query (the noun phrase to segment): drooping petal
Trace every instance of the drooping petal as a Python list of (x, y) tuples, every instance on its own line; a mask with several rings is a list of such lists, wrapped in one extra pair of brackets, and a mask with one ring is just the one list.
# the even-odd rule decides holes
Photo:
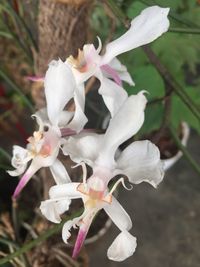
[(79, 88), (77, 89), (75, 89), (74, 95), (75, 109), (74, 116), (72, 120), (68, 125), (67, 127), (73, 129), (71, 130), (75, 130), (78, 134), (81, 131), (87, 122), (88, 120), (84, 112), (85, 104), (85, 96), (84, 85), (79, 85)]
[(71, 180), (63, 164), (57, 159), (56, 159), (52, 165), (51, 164), (50, 169), (56, 183), (57, 184), (61, 184), (70, 183), (71, 181)]
[(14, 192), (13, 197), (13, 198), (17, 198), (20, 193), (25, 186), (32, 177), (41, 167), (41, 165), (37, 164), (35, 164), (37, 163), (33, 160), (31, 164), (25, 173), (20, 180)]
[(97, 163), (101, 165), (110, 167), (114, 165), (114, 158), (117, 148), (125, 141), (138, 132), (142, 125), (144, 121), (144, 111), (147, 101), (143, 91), (140, 91), (137, 95), (133, 95), (128, 98), (124, 103), (116, 114), (111, 120), (104, 137), (101, 150), (99, 152), (99, 157)]
[(132, 222), (129, 215), (127, 213), (121, 205), (114, 196), (112, 196), (112, 200), (111, 204), (106, 205), (104, 208), (105, 211), (118, 228), (122, 231), (125, 230), (130, 230), (132, 227)]
[(82, 196), (82, 195), (77, 189), (80, 183), (67, 183), (69, 184), (57, 185), (53, 186), (50, 188), (49, 195), (51, 199), (65, 198), (74, 199), (81, 198)]
[(102, 76), (103, 75), (99, 72), (97, 75), (99, 79), (101, 84), (99, 90), (99, 94), (101, 94), (106, 105), (111, 114), (112, 117), (116, 114), (119, 109), (128, 97), (128, 95), (126, 91), (121, 87), (114, 82), (107, 78)]
[(54, 125), (57, 125), (59, 121), (59, 116), (60, 112), (62, 112), (65, 106), (72, 97), (73, 97), (74, 93), (75, 85), (75, 81), (71, 70), (70, 67), (59, 59), (58, 61), (53, 61), (49, 64), (49, 68), (46, 73), (45, 78), (44, 84), (45, 88), (45, 93), (47, 104), (47, 111), (50, 122)]
[(63, 148), (63, 152), (65, 155), (69, 155), (72, 160), (77, 163), (79, 163), (83, 161), (92, 167), (94, 162), (98, 156), (98, 152), (102, 144), (102, 135), (99, 135), (95, 133), (84, 133), (73, 137), (70, 137), (66, 142)]
[(82, 219), (83, 218), (80, 224), (78, 235), (74, 246), (72, 257), (73, 258), (75, 259), (78, 255), (82, 247), (88, 232), (93, 219), (96, 213), (97, 212), (90, 212), (89, 210), (88, 214), (86, 210), (82, 215)]
[(110, 260), (116, 261), (120, 262), (126, 259), (131, 256), (132, 256), (135, 251), (137, 245), (136, 238), (133, 236), (127, 231), (123, 231), (118, 235), (109, 248), (107, 252), (107, 255)]
[(169, 8), (162, 8), (158, 6), (153, 6), (147, 8), (143, 10), (139, 16), (132, 20), (130, 28), (127, 32), (117, 39), (113, 41), (106, 46), (106, 52), (102, 59), (101, 65), (107, 64), (115, 57), (123, 53), (143, 45), (150, 43), (156, 39), (168, 30), (169, 26), (169, 21), (167, 17), (169, 12)]
[(71, 203), (71, 201), (69, 198), (65, 197), (66, 198), (51, 199), (44, 201), (41, 202), (40, 209), (42, 214), (50, 221), (55, 223), (59, 223), (61, 222), (61, 218), (60, 215), (64, 213), (64, 212), (68, 210)]
[[(134, 81), (133, 81), (131, 76), (127, 70), (126, 66), (121, 63), (117, 58), (114, 58), (109, 64), (109, 66), (117, 72), (119, 77), (121, 80), (126, 82), (130, 85), (133, 86), (135, 85)], [(107, 77), (111, 78), (113, 77), (109, 76)], [(107, 75), (106, 72), (105, 74)]]
[(128, 146), (121, 154), (117, 162), (117, 168), (119, 168), (118, 172), (126, 175), (131, 183), (138, 184), (142, 182), (147, 182), (151, 184), (151, 185), (155, 187), (162, 181), (164, 174), (163, 165), (160, 159), (160, 154), (159, 150), (156, 145), (147, 140), (143, 141), (137, 141)]

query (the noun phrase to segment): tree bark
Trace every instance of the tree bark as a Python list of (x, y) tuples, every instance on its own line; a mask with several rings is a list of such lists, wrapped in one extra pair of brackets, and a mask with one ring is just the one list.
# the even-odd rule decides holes
[[(89, 9), (91, 1), (87, 0), (40, 0), (39, 3), (38, 28), (38, 42), (39, 52), (36, 58), (36, 75), (43, 76), (47, 70), (48, 64), (51, 60), (60, 58), (64, 60), (70, 55), (76, 55), (78, 48), (80, 48), (87, 42), (88, 32), (88, 25)], [(32, 96), (36, 104), (36, 108), (42, 108), (45, 104), (44, 97), (43, 88), (42, 84), (34, 83), (32, 89)]]

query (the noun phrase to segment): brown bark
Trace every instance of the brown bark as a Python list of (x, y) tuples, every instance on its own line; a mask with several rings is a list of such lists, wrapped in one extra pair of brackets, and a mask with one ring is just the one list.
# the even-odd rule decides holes
[(71, 54), (76, 54), (78, 48), (82, 47), (87, 41), (88, 15), (89, 5), (89, 1), (81, 1), (79, 5), (75, 5), (76, 1), (75, 0), (74, 5), (70, 4), (64, 4), (54, 0), (40, 0), (39, 7), (38, 29), (39, 47), (38, 68), (38, 72), (41, 76), (45, 72), (47, 68), (47, 64), (53, 59), (57, 59), (59, 57), (64, 60), (68, 56)]
[[(38, 42), (39, 52), (36, 56), (35, 60), (36, 70), (36, 75), (43, 76), (47, 70), (48, 64), (51, 60), (60, 58), (64, 60), (70, 55), (76, 55), (78, 48), (80, 48), (87, 42), (88, 32), (88, 25), (89, 9), (91, 1), (89, 0), (78, 0), (74, 1), (64, 0), (40, 0), (39, 5), (38, 28)], [(32, 96), (36, 105), (36, 108), (42, 108), (45, 104), (43, 88), (43, 83), (33, 83), (32, 90)]]

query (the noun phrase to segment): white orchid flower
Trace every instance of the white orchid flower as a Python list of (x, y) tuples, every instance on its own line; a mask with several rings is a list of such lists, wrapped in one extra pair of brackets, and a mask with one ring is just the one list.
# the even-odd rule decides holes
[[(121, 88), (123, 80), (131, 85), (135, 85), (125, 66), (124, 67), (116, 57), (121, 54), (138, 47), (152, 42), (168, 30), (169, 26), (169, 21), (167, 17), (170, 8), (162, 8), (158, 6), (153, 6), (145, 9), (141, 13), (141, 14), (131, 21), (131, 26), (127, 32), (117, 39), (107, 44), (105, 54), (100, 56), (102, 46), (99, 37), (99, 46), (96, 50), (93, 44), (87, 44), (83, 46), (83, 50), (79, 50), (77, 59), (72, 56), (67, 58), (67, 62), (71, 65), (77, 84), (81, 84), (87, 80), (92, 76), (96, 76), (100, 81), (101, 85), (100, 84), (99, 92), (102, 96), (106, 105), (112, 116), (116, 113), (118, 109), (128, 97), (127, 93)], [(119, 106), (112, 106), (117, 102)], [(111, 78), (115, 81), (113, 82), (107, 78)]]
[[(75, 137), (70, 137), (63, 150), (70, 154), (72, 160), (83, 165), (83, 183), (73, 183), (53, 186), (49, 191), (50, 199), (42, 202), (41, 207), (42, 213), (51, 221), (58, 224), (61, 220), (60, 215), (69, 209), (69, 199), (82, 198), (84, 205), (84, 211), (81, 216), (65, 223), (63, 228), (62, 235), (64, 241), (66, 242), (70, 236), (70, 232), (71, 227), (79, 226), (79, 231), (72, 257), (76, 257), (80, 250), (89, 229), (91, 223), (94, 217), (99, 210), (104, 209), (107, 214), (121, 231), (108, 250), (108, 258), (115, 261), (123, 261), (134, 253), (136, 246), (136, 238), (129, 233), (132, 226), (131, 220), (129, 216), (113, 195), (113, 193), (120, 182), (126, 187), (123, 178), (119, 179), (109, 191), (108, 184), (111, 179), (117, 175), (125, 175), (131, 183), (137, 184), (144, 181), (149, 183), (155, 187), (160, 183), (163, 177), (163, 170), (159, 151), (157, 147), (149, 141), (138, 141), (133, 143), (121, 152), (116, 153), (121, 144), (138, 132), (142, 125), (144, 120), (144, 111), (146, 104), (146, 98), (142, 91), (136, 95), (130, 96), (111, 120), (105, 134), (101, 135), (89, 133), (89, 135), (81, 134)], [(91, 177), (87, 178), (85, 163), (92, 167), (93, 173)]]
[[(80, 92), (76, 89), (76, 85), (70, 68), (60, 60), (56, 61), (52, 61), (50, 64), (45, 77), (44, 83), (47, 106), (47, 110), (41, 110), (34, 115), (40, 128), (32, 134), (34, 135), (28, 138), (28, 143), (25, 149), (19, 146), (13, 146), (13, 152), (12, 165), (16, 170), (7, 172), (12, 176), (17, 176), (23, 174), (15, 190), (13, 197), (16, 198), (33, 175), (42, 167), (49, 167), (57, 184), (62, 183), (66, 183), (71, 181), (63, 165), (57, 158), (60, 146), (63, 141), (61, 137), (62, 130), (59, 129), (64, 125), (66, 126), (65, 131), (65, 135), (70, 135), (75, 133), (79, 133), (87, 121), (87, 119), (84, 114), (84, 100)], [(74, 113), (72, 112), (64, 111), (64, 108), (71, 98), (74, 98), (76, 109)], [(31, 161), (30, 165), (26, 171), (28, 161)]]

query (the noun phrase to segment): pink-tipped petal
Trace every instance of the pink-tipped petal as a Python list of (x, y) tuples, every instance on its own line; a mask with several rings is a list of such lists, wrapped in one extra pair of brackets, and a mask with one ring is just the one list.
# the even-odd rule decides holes
[(41, 165), (37, 164), (36, 164), (33, 160), (31, 164), (25, 173), (20, 180), (14, 192), (13, 197), (14, 198), (16, 199), (17, 198), (19, 194), (26, 185), (28, 182), (32, 177), (41, 167)]
[(122, 81), (116, 70), (115, 70), (107, 64), (104, 65), (103, 66), (102, 64), (101, 69), (107, 73), (109, 75), (110, 75), (113, 80), (120, 86), (122, 86)]
[(32, 174), (26, 172), (22, 177), (19, 182), (14, 192), (13, 197), (14, 198), (16, 199), (17, 198), (19, 194), (25, 186), (32, 176)]
[(72, 257), (73, 259), (77, 258), (78, 255), (81, 249), (87, 235), (89, 227), (88, 229), (83, 229), (85, 230), (81, 229), (79, 230), (78, 237), (77, 237), (75, 245), (73, 251)]
[(44, 76), (26, 76), (27, 79), (34, 82), (43, 82), (44, 80)]

